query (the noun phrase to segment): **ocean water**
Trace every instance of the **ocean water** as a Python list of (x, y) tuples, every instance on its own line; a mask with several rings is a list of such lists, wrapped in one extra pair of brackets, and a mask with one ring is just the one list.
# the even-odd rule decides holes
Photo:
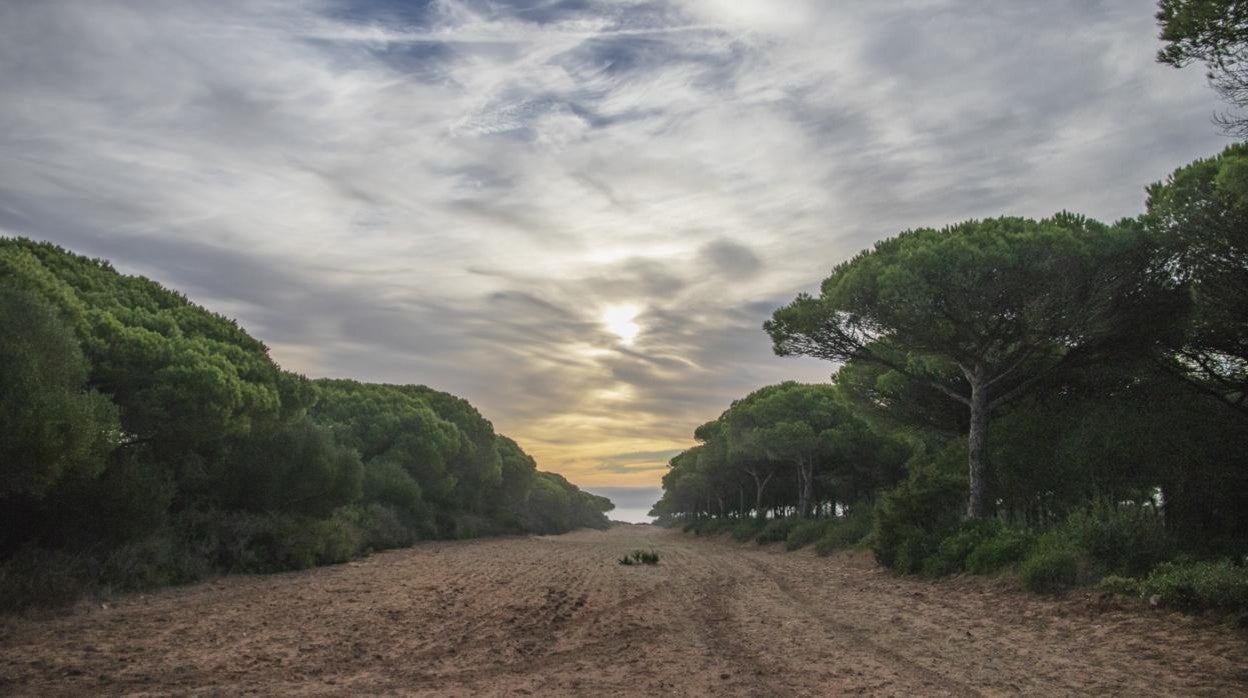
[(616, 508), (607, 513), (608, 518), (619, 521), (624, 521), (632, 523), (650, 523), (654, 519), (647, 514), (653, 505), (662, 495), (662, 488), (650, 487), (586, 487), (582, 489), (597, 495), (606, 497), (614, 503)]
[(629, 508), (617, 507), (614, 511), (608, 512), (608, 516), (611, 520), (624, 521), (631, 523), (649, 523), (653, 522), (653, 517), (648, 516), (649, 507), (641, 508)]

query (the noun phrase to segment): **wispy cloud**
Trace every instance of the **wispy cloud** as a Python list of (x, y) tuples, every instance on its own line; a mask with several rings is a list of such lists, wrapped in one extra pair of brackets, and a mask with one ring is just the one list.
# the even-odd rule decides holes
[[(618, 454), (670, 451), (688, 445), (691, 429), (755, 386), (788, 378), (819, 380), (831, 370), (818, 362), (775, 359), (759, 326), (770, 311), (871, 241), (904, 228), (1003, 213), (1043, 215), (1065, 208), (1111, 220), (1140, 210), (1145, 184), (1223, 144), (1207, 117), (1219, 107), (1198, 74), (1156, 66), (1152, 0), (1026, 4), (914, 0), (898, 3), (735, 0), (338, 2), (53, 0), (0, 5), (0, 231), (56, 241), (167, 283), (238, 319), (271, 346), (283, 365), (312, 374), (428, 384), (466, 396), (548, 467), (593, 484), (654, 484), (662, 469)], [(627, 346), (602, 323), (605, 307), (635, 305), (640, 333)]]

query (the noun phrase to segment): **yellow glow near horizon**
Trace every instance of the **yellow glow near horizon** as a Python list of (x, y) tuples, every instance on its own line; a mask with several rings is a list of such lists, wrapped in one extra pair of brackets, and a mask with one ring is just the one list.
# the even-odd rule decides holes
[(602, 321), (607, 330), (616, 335), (624, 345), (631, 346), (640, 332), (640, 327), (634, 320), (641, 310), (638, 306), (632, 304), (610, 305), (602, 310)]

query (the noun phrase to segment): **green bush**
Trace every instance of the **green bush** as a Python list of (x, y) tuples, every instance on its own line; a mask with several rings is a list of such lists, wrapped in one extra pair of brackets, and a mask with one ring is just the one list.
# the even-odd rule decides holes
[(98, 583), (116, 590), (144, 590), (164, 586), (190, 583), (208, 576), (211, 572), (210, 564), (204, 557), (195, 555), (191, 550), (181, 545), (168, 531), (117, 547), (104, 558)]
[(1159, 595), (1161, 603), (1169, 607), (1190, 611), (1197, 611), (1210, 609), (1241, 614), (1248, 613), (1248, 568), (1234, 565), (1228, 559), (1216, 562), (1163, 563), (1139, 583), (1144, 596)]
[(743, 543), (749, 541), (754, 540), (766, 524), (766, 522), (751, 518), (741, 520), (734, 525), (731, 530), (731, 534), (734, 540)]
[(729, 519), (711, 518), (697, 520), (690, 526), (690, 530), (697, 536), (711, 536), (718, 535), (726, 531), (731, 530), (734, 525), (734, 521)]
[(286, 514), (207, 511), (186, 514), (180, 524), (180, 532), (187, 545), (200, 551), (213, 567), (224, 572), (268, 573), (289, 570), (306, 569), (319, 564), (331, 564), (345, 561), (357, 555), (363, 547), (361, 532), (344, 514), (330, 519), (320, 520)]
[(880, 564), (903, 573), (914, 573), (921, 570), (925, 560), (936, 553), (941, 542), (958, 528), (962, 509), (966, 496), (966, 485), (961, 478), (931, 469), (919, 470), (907, 480), (883, 495), (876, 510), (873, 551)]
[(812, 544), (821, 539), (833, 520), (823, 519), (814, 519), (812, 520), (801, 520), (791, 528), (785, 540), (786, 550), (793, 551)]
[(0, 565), (0, 611), (9, 612), (35, 607), (54, 607), (72, 604), (93, 586), (92, 581), (98, 574), (92, 560), (82, 555), (73, 555), (64, 552), (33, 548), (25, 548)]
[(779, 519), (774, 519), (766, 523), (758, 533), (754, 540), (759, 544), (765, 544), (785, 541), (792, 530), (804, 520), (797, 518), (781, 518)]
[(1140, 596), (1142, 593), (1142, 587), (1140, 579), (1111, 575), (1101, 579), (1097, 586), (1102, 590), (1111, 593), (1126, 596)]
[(1157, 565), (1171, 558), (1174, 552), (1174, 547), (1159, 515), (1150, 507), (1127, 506), (1117, 507), (1102, 504), (1072, 513), (1058, 529), (1059, 534), (1072, 545), (1086, 552), (1099, 574), (1116, 574), (1134, 576), (1144, 574)]
[(1025, 531), (1003, 528), (994, 535), (978, 543), (965, 559), (965, 568), (967, 572), (979, 575), (991, 574), (1024, 559), (1035, 543), (1035, 536)]
[(825, 529), (823, 535), (815, 544), (815, 550), (820, 555), (829, 555), (838, 550), (852, 547), (861, 543), (870, 536), (873, 525), (873, 518), (872, 509), (865, 505), (852, 507), (846, 516), (840, 517), (832, 520)]
[(926, 576), (941, 576), (960, 573), (966, 568), (966, 561), (975, 549), (997, 535), (1001, 528), (1000, 523), (994, 519), (965, 521), (950, 535), (940, 541), (935, 552), (923, 561), (922, 570)]
[(413, 527), (405, 523), (400, 513), (390, 506), (379, 504), (372, 504), (366, 507), (354, 510), (354, 523), (360, 529), (362, 549), (376, 551), (409, 546), (418, 538), (417, 534)]
[(1019, 571), (1023, 586), (1031, 591), (1041, 593), (1059, 593), (1079, 583), (1086, 561), (1080, 551), (1069, 547), (1041, 544), (1023, 561)]

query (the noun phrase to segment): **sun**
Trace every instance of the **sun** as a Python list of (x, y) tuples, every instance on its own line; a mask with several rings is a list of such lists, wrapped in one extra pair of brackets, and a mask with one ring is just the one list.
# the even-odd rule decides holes
[(638, 306), (630, 304), (622, 304), (606, 306), (602, 312), (602, 322), (607, 330), (618, 337), (621, 343), (630, 347), (634, 342), (641, 329), (635, 320), (640, 311)]

